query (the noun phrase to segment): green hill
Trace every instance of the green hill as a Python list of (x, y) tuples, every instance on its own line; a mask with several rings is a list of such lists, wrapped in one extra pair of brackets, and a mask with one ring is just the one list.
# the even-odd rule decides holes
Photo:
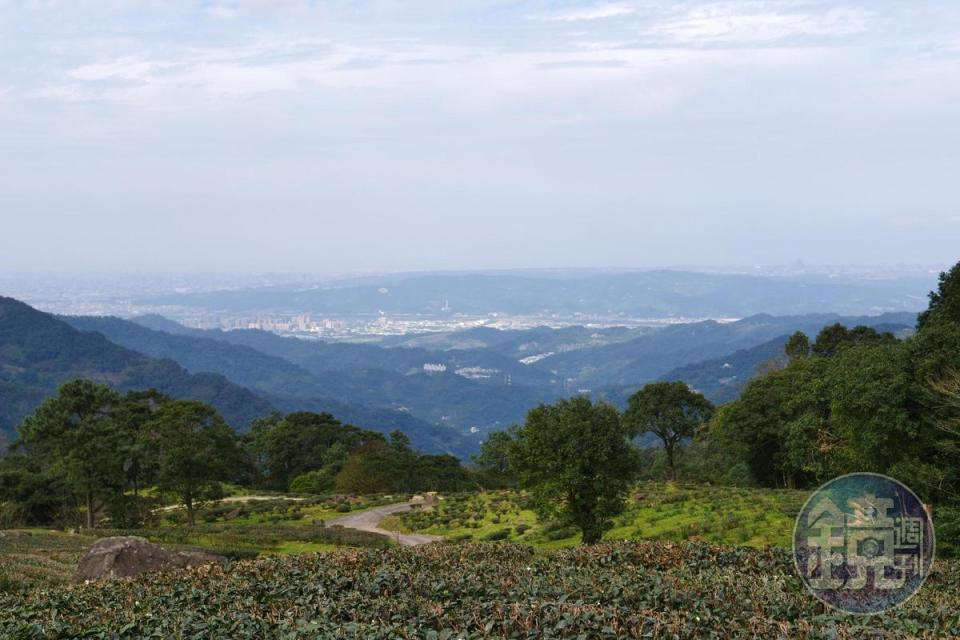
[[(454, 441), (472, 427), (502, 427), (523, 419), (528, 410), (539, 403), (557, 398), (556, 386), (523, 384), (501, 373), (488, 379), (470, 379), (455, 372), (460, 365), (485, 361), (459, 352), (433, 352), (422, 349), (392, 348), (352, 344), (334, 344), (283, 337), (261, 331), (210, 331), (190, 330), (161, 319), (129, 321), (116, 318), (70, 317), (63, 319), (79, 329), (99, 331), (114, 342), (151, 356), (171, 358), (191, 371), (213, 371), (267, 396), (275, 404), (289, 410), (315, 408), (333, 398), (340, 404), (390, 414), (408, 423), (404, 428), (418, 446), (437, 451), (436, 441), (446, 439), (448, 444), (440, 450), (474, 451), (480, 440), (468, 444), (466, 448)], [(424, 363), (444, 364), (446, 371), (434, 373), (424, 372)], [(137, 324), (143, 321), (164, 329), (156, 330)], [(510, 359), (491, 354), (496, 363)], [(346, 420), (339, 412), (322, 408)], [(514, 361), (512, 367), (528, 369)], [(376, 428), (374, 424), (360, 423), (367, 428)]]
[[(467, 422), (476, 415), (520, 415), (537, 402), (529, 396), (492, 393), (459, 376), (404, 375), (383, 369), (357, 369), (311, 372), (281, 357), (266, 354), (252, 347), (209, 337), (221, 332), (170, 332), (152, 329), (120, 318), (82, 316), (61, 318), (76, 329), (99, 332), (113, 342), (153, 357), (173, 360), (191, 372), (214, 372), (254, 391), (279, 409), (288, 412), (305, 410), (330, 413), (345, 422), (384, 432), (400, 429), (410, 437), (413, 445), (422, 451), (467, 456), (480, 444), (440, 420), (446, 414), (450, 423)], [(273, 337), (278, 341), (299, 343), (303, 341)]]
[(215, 407), (235, 428), (244, 429), (255, 418), (269, 413), (275, 409), (270, 403), (251, 391), (233, 383), (223, 376), (212, 373), (191, 374), (172, 360), (151, 358), (112, 343), (101, 334), (80, 331), (58, 319), (11, 298), (0, 297), (0, 431), (10, 437), (21, 420), (28, 415), (47, 397), (54, 394), (62, 383), (75, 378), (85, 378), (108, 384), (120, 390), (154, 388), (173, 397), (203, 401)]

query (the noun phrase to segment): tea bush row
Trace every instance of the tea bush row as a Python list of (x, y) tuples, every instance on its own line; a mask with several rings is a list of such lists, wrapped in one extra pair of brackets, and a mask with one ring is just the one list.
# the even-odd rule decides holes
[(0, 596), (0, 638), (315, 638), (319, 637), (404, 638), (825, 638), (829, 639), (947, 637), (959, 635), (960, 570), (956, 564), (940, 562), (921, 593), (899, 609), (874, 617), (848, 617), (830, 611), (804, 591), (785, 550), (648, 542), (615, 543), (546, 552), (515, 544), (439, 544), (413, 549), (346, 549), (325, 554), (278, 557), (236, 563), (229, 568), (205, 567), (174, 574), (151, 575), (124, 582), (110, 582)]

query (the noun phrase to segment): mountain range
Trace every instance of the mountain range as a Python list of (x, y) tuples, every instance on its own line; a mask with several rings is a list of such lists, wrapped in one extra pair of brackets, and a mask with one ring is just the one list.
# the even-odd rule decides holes
[[(0, 438), (12, 441), (16, 426), (46, 398), (55, 394), (59, 385), (73, 378), (88, 378), (122, 390), (153, 388), (176, 398), (200, 400), (212, 405), (238, 430), (245, 430), (253, 420), (275, 411), (310, 410), (331, 412), (343, 421), (382, 431), (401, 429), (407, 433), (416, 446), (426, 451), (446, 451), (463, 455), (471, 446), (455, 430), (435, 425), (406, 413), (375, 406), (359, 406), (335, 397), (300, 398), (295, 401), (281, 394), (262, 393), (229, 379), (222, 371), (249, 381), (259, 376), (274, 376), (278, 386), (306, 375), (293, 365), (250, 349), (211, 340), (190, 339), (168, 353), (154, 357), (113, 342), (99, 332), (79, 329), (52, 315), (41, 312), (13, 299), (0, 297)], [(192, 371), (178, 363), (176, 356), (192, 364), (203, 360), (189, 360), (184, 354), (209, 348), (207, 364), (219, 362), (221, 366), (202, 366)], [(108, 320), (103, 324), (136, 330), (139, 325), (116, 319)]]
[(206, 372), (191, 373), (171, 359), (151, 358), (113, 343), (100, 334), (79, 331), (53, 316), (36, 310), (14, 299), (0, 297), (0, 430), (9, 435), (24, 417), (33, 411), (45, 398), (55, 394), (60, 384), (74, 378), (87, 378), (108, 384), (120, 390), (140, 389), (150, 387), (175, 397), (199, 400), (213, 405), (233, 424), (247, 424), (255, 418), (273, 410), (271, 404), (253, 392), (216, 373)]
[(902, 334), (909, 333), (917, 317), (912, 313), (890, 313), (877, 316), (843, 316), (829, 313), (788, 316), (757, 315), (733, 322), (706, 321), (649, 328), (541, 327), (529, 330), (501, 330), (484, 327), (449, 333), (399, 336), (379, 345), (325, 342), (280, 336), (259, 330), (194, 330), (157, 315), (130, 318), (79, 316), (55, 317), (8, 298), (0, 298), (0, 431), (10, 438), (14, 427), (63, 382), (74, 377), (87, 377), (124, 389), (152, 387), (174, 396), (212, 403), (237, 429), (246, 429), (252, 419), (274, 411), (314, 410), (331, 412), (345, 422), (380, 431), (405, 430), (419, 449), (466, 456), (476, 450), (488, 431), (521, 421), (530, 408), (574, 393), (588, 393), (622, 404), (628, 395), (647, 382), (659, 379), (683, 379), (716, 402), (730, 400), (763, 363), (780, 356), (786, 336), (800, 329), (812, 337), (826, 324), (868, 325)]

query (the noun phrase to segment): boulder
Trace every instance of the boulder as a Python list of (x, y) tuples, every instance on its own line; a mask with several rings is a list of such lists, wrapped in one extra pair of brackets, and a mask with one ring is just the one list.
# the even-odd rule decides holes
[(96, 541), (80, 561), (74, 580), (80, 582), (99, 579), (104, 577), (119, 578), (134, 576), (147, 572), (169, 571), (191, 566), (216, 563), (222, 565), (227, 561), (224, 557), (208, 552), (171, 550), (150, 542), (144, 538), (132, 536), (102, 538)]

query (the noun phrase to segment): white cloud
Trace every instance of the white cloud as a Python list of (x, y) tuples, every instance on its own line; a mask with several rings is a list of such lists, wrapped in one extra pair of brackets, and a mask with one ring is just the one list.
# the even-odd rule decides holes
[(237, 17), (239, 13), (237, 8), (221, 4), (217, 4), (208, 8), (206, 12), (208, 16), (216, 19), (227, 20)]
[(722, 3), (694, 9), (679, 18), (665, 20), (653, 27), (652, 33), (677, 42), (694, 43), (724, 42), (746, 44), (762, 44), (793, 37), (818, 38), (838, 38), (856, 35), (867, 31), (873, 12), (854, 8), (832, 8), (821, 12), (771, 11), (751, 10), (751, 6), (733, 3)]
[(635, 13), (635, 9), (627, 5), (617, 3), (615, 4), (605, 4), (553, 13), (538, 16), (536, 19), (547, 21), (566, 22), (589, 21), (618, 17), (628, 15)]

